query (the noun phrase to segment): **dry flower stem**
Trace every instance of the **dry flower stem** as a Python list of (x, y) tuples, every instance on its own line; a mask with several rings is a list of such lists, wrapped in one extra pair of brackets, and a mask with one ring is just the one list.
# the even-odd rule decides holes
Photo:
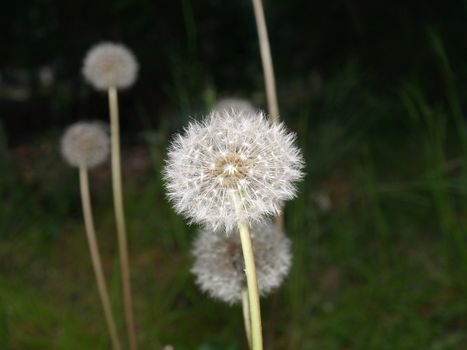
[(247, 279), (248, 295), (250, 311), (251, 329), (251, 345), (252, 350), (263, 350), (262, 328), (261, 321), (260, 301), (254, 256), (249, 227), (244, 215), (244, 210), (240, 194), (235, 190), (232, 194), (236, 212), (238, 219), (238, 226), (245, 265), (245, 271)]
[(124, 311), (128, 336), (131, 350), (137, 350), (137, 345), (135, 327), (134, 321), (132, 299), (130, 275), (125, 218), (124, 215), (122, 186), (121, 173), (120, 148), (119, 125), (118, 102), (117, 91), (115, 87), (111, 87), (108, 91), (110, 113), (111, 129), (111, 153), (112, 175), (112, 182), (117, 231), (121, 270), (121, 276), (123, 292)]
[(251, 331), (250, 312), (248, 290), (247, 291), (246, 289), (242, 291), (242, 307), (244, 322), (245, 331), (249, 348), (250, 350), (251, 348)]
[(104, 312), (104, 314), (111, 339), (113, 350), (121, 350), (120, 342), (118, 335), (115, 320), (112, 312), (110, 300), (104, 277), (95, 230), (92, 213), (92, 208), (91, 204), (87, 169), (83, 167), (80, 167), (79, 172), (81, 197), (86, 233), (93, 267), (96, 279), (99, 294)]
[(276, 87), (271, 53), (267, 29), (262, 1), (263, 0), (252, 0), (255, 16), (259, 40), (262, 63), (268, 104), (268, 109), (270, 117), (273, 122), (279, 122), (279, 109), (278, 105)]
[[(269, 41), (263, 6), (262, 0), (252, 0), (255, 16), (259, 40), (265, 84), (268, 106), (268, 110), (270, 117), (273, 122), (279, 122), (279, 110), (275, 80), (272, 58)], [(282, 231), (284, 228), (284, 217), (282, 213), (275, 217), (275, 221), (276, 227)], [(273, 333), (270, 333), (269, 338), (273, 339)], [(272, 298), (278, 298), (275, 294)]]
[[(262, 62), (268, 106), (269, 118), (275, 123), (279, 122), (279, 110), (273, 65), (269, 41), (262, 0), (252, 0), (255, 15), (260, 47), (260, 51)], [(276, 226), (283, 231), (284, 225), (284, 219), (282, 213), (275, 218)]]

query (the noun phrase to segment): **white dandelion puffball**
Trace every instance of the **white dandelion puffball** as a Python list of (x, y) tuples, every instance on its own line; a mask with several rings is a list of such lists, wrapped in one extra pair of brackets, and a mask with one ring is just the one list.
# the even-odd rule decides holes
[(295, 197), (296, 193), (295, 183), (302, 177), (303, 160), (299, 149), (294, 146), (295, 134), (288, 132), (283, 124), (271, 124), (262, 112), (253, 113), (224, 110), (220, 112), (212, 112), (203, 122), (191, 122), (182, 135), (178, 135), (170, 146), (164, 171), (164, 175), (168, 196), (178, 213), (185, 215), (193, 222), (205, 224), (214, 230), (222, 228), (229, 232), (236, 226), (237, 222), (234, 199), (237, 195), (241, 198), (244, 211), (243, 216), (250, 223), (262, 220), (265, 216), (279, 214), (281, 210), (281, 202)]
[(101, 124), (88, 122), (79, 122), (69, 127), (65, 132), (61, 141), (61, 148), (62, 154), (66, 161), (72, 166), (90, 168), (97, 166), (106, 160), (109, 154), (109, 138), (105, 129)]
[(248, 100), (240, 98), (223, 98), (225, 99), (221, 99), (213, 106), (213, 111), (221, 112), (225, 110), (229, 111), (232, 110), (237, 112), (240, 111), (255, 113), (257, 110)]
[[(197, 285), (212, 297), (231, 304), (239, 302), (241, 298), (241, 293), (246, 287), (246, 279), (244, 262), (240, 238), (238, 232), (227, 236), (222, 232), (214, 232), (208, 229), (201, 229), (194, 243), (192, 253), (194, 257), (194, 264), (191, 270), (195, 276)], [(251, 227), (251, 235), (257, 273), (259, 292), (263, 297), (274, 289), (280, 286), (290, 270), (292, 257), (290, 249), (290, 240), (270, 221), (256, 224)]]
[(139, 67), (136, 59), (133, 53), (123, 45), (109, 42), (105, 42), (96, 45), (91, 48), (86, 55), (83, 64), (82, 72), (85, 78), (92, 86), (98, 90), (105, 90), (111, 87), (122, 89), (130, 87), (136, 80)]

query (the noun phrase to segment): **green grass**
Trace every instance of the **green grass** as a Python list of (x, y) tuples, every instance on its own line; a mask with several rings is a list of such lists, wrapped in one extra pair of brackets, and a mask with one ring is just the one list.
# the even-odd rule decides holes
[[(417, 82), (404, 83), (392, 94), (378, 94), (365, 87), (365, 80), (354, 66), (349, 66), (312, 97), (309, 105), (294, 106), (284, 101), (284, 115), (297, 116), (285, 120), (299, 135), (298, 141), (307, 158), (306, 179), (301, 185), (298, 198), (288, 203), (286, 211), (287, 233), (293, 240), (294, 264), (288, 280), (278, 292), (263, 301), (264, 334), (272, 349), (467, 349), (467, 266), (466, 217), (467, 155), (463, 152), (464, 139), (455, 96), (447, 99), (447, 103), (432, 105)], [(52, 147), (44, 156), (24, 160), (11, 151), (2, 157), (0, 187), (2, 210), (0, 214), (0, 349), (109, 349), (109, 343), (90, 264), (81, 218), (77, 174), (63, 165), (55, 147), (58, 134), (52, 133), (30, 143)], [(160, 174), (170, 129), (179, 122), (166, 121), (158, 134), (144, 133), (141, 144), (152, 164), (146, 170), (132, 171), (124, 177), (126, 208), (129, 228), (136, 321), (141, 349), (161, 349), (170, 343), (178, 350), (232, 350), (245, 348), (241, 310), (211, 300), (198, 291), (189, 272), (191, 261), (189, 250), (195, 229), (174, 213), (164, 196)], [(98, 234), (119, 327), (123, 333), (114, 224), (107, 166), (92, 172), (91, 179)], [(437, 37), (432, 36), (435, 51), (446, 65)], [(319, 205), (319, 196), (330, 199), (330, 209)], [(445, 90), (452, 95), (455, 90), (450, 84)]]

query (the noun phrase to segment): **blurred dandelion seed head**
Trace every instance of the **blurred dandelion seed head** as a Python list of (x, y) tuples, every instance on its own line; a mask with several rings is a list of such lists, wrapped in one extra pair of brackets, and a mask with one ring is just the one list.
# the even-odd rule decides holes
[[(244, 263), (240, 239), (238, 232), (227, 235), (220, 231), (214, 232), (208, 229), (201, 229), (194, 243), (192, 253), (195, 260), (191, 271), (195, 275), (197, 286), (212, 297), (231, 304), (241, 301), (241, 293), (246, 287), (246, 277), (244, 271)], [(274, 289), (280, 286), (290, 270), (292, 258), (290, 248), (290, 240), (270, 221), (254, 224), (251, 228), (251, 234), (257, 272), (259, 292), (262, 296), (266, 295)]]
[(62, 154), (65, 159), (71, 166), (78, 167), (92, 168), (100, 164), (106, 160), (109, 154), (109, 139), (105, 129), (100, 123), (79, 122), (69, 127), (65, 132), (61, 141), (61, 148)]
[(177, 135), (170, 147), (164, 171), (164, 175), (168, 196), (177, 211), (193, 221), (208, 225), (213, 230), (223, 229), (230, 232), (237, 224), (237, 218), (232, 193), (239, 192), (245, 211), (244, 217), (250, 223), (261, 221), (265, 216), (280, 214), (281, 202), (295, 197), (296, 191), (295, 183), (302, 178), (303, 161), (300, 151), (294, 145), (295, 135), (286, 130), (284, 124), (271, 124), (261, 111), (253, 113), (244, 111), (223, 110), (222, 112), (213, 111), (203, 122), (192, 122), (181, 135)]
[(130, 87), (136, 80), (139, 68), (138, 63), (133, 53), (127, 48), (120, 44), (108, 42), (104, 42), (96, 45), (91, 48), (86, 55), (83, 64), (82, 72), (85, 78), (92, 86), (98, 90), (105, 90), (111, 87), (122, 89)]
[(248, 100), (239, 98), (225, 98), (220, 100), (213, 106), (213, 111), (222, 112), (226, 110), (228, 111), (239, 112), (243, 111), (244, 112), (255, 113), (257, 110)]

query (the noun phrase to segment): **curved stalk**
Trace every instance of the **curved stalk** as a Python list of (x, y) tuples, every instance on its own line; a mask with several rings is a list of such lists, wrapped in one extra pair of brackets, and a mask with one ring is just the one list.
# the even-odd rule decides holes
[(137, 350), (137, 345), (133, 311), (131, 285), (127, 241), (127, 237), (125, 220), (123, 202), (123, 196), (121, 174), (120, 145), (119, 126), (118, 100), (116, 87), (111, 87), (108, 91), (111, 127), (111, 153), (112, 175), (112, 181), (114, 204), (118, 241), (121, 270), (121, 279), (123, 294), (124, 311), (128, 336), (131, 350)]
[(245, 266), (245, 270), (247, 281), (248, 295), (250, 311), (251, 329), (251, 340), (252, 350), (262, 350), (263, 348), (262, 330), (260, 304), (259, 294), (254, 255), (250, 233), (249, 227), (244, 215), (244, 210), (239, 192), (233, 192), (233, 199), (238, 220), (238, 226), (241, 242)]
[(81, 197), (85, 227), (90, 253), (100, 298), (104, 313), (105, 318), (110, 335), (113, 349), (117, 350), (121, 349), (120, 341), (118, 335), (115, 320), (112, 311), (109, 295), (106, 285), (97, 241), (94, 226), (90, 196), (87, 168), (80, 167), (79, 172)]
[(250, 310), (249, 303), (248, 290), (243, 290), (242, 293), (242, 307), (244, 323), (245, 331), (249, 348), (250, 350), (251, 348), (251, 330), (250, 313), (249, 308)]

